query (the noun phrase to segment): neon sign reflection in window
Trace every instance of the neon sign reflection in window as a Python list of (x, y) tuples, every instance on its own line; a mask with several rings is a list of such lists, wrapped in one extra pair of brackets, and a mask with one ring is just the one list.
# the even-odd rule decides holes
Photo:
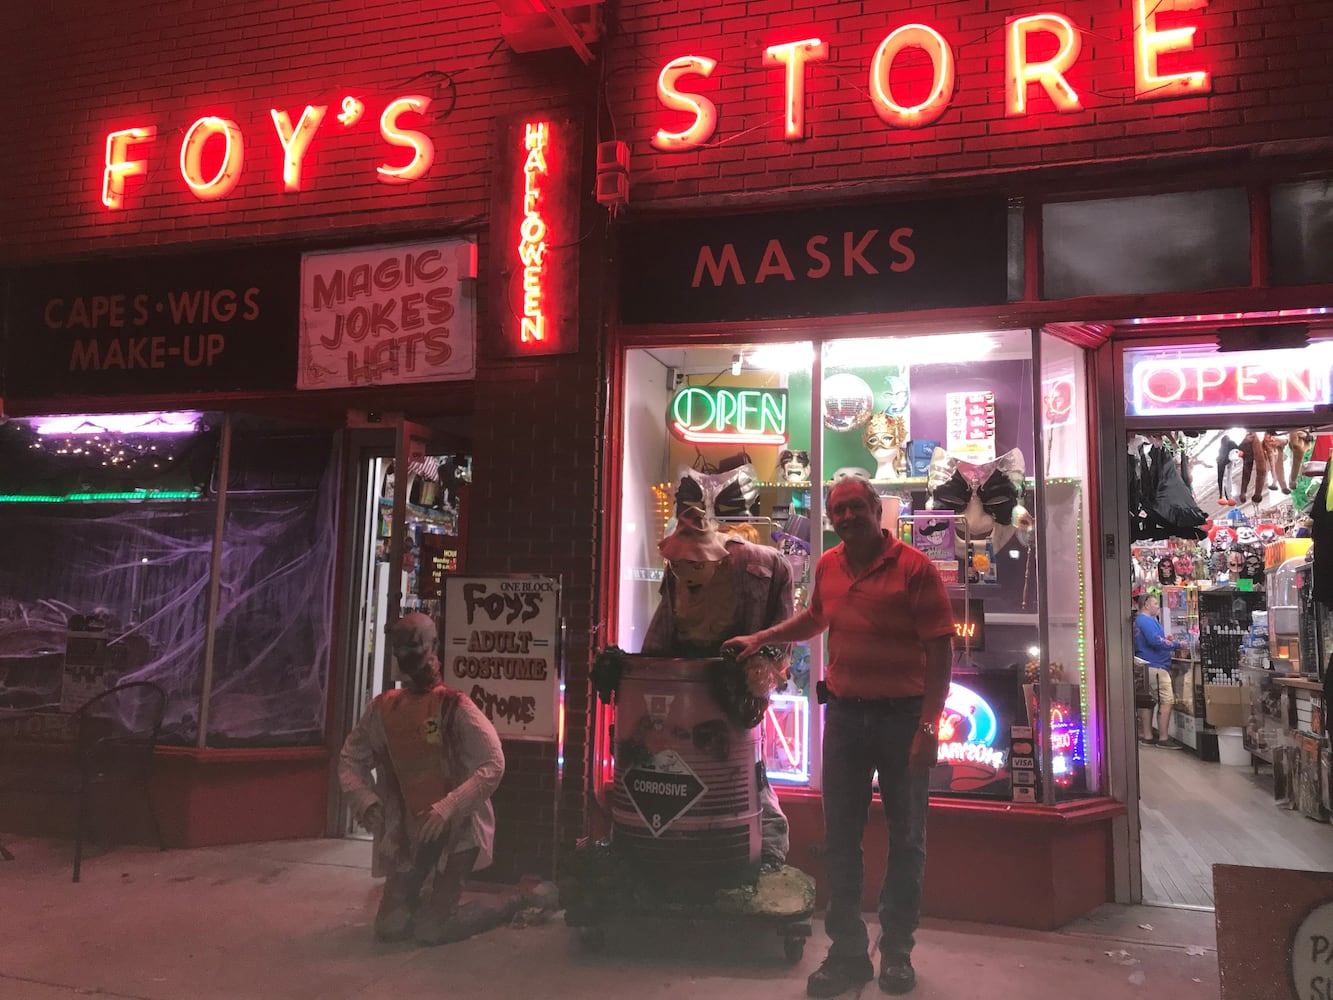
[(783, 389), (687, 386), (677, 392), (671, 403), (672, 431), (683, 440), (697, 444), (760, 444), (783, 445), (787, 443), (787, 391)]
[(996, 714), (987, 701), (976, 692), (960, 684), (951, 683), (945, 706), (938, 723), (938, 759), (941, 763), (962, 760), (985, 765), (998, 772), (1004, 768), (1006, 761), (1005, 751), (994, 747), (1000, 731)]
[(809, 700), (807, 695), (776, 693), (771, 696), (764, 720), (766, 757), (765, 764), (768, 777), (774, 781), (796, 784), (807, 784), (810, 779), (809, 740)]

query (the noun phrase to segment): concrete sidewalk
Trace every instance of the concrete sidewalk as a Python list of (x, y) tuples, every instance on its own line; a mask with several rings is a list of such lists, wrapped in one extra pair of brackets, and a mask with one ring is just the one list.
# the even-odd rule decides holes
[[(8, 842), (18, 859), (0, 866), (0, 999), (43, 1000), (92, 996), (141, 1000), (364, 1000), (415, 997), (482, 998), (588, 998), (773, 1000), (804, 997), (804, 979), (820, 962), (826, 949), (820, 926), (798, 967), (783, 961), (781, 942), (772, 931), (724, 924), (690, 925), (647, 922), (612, 929), (602, 954), (585, 954), (559, 916), (526, 926), (536, 911), (521, 910), (516, 921), (464, 942), (431, 949), (375, 943), (369, 930), (380, 885), (368, 876), (368, 844), (354, 841), (301, 841), (161, 853), (138, 847), (116, 847), (86, 859), (81, 884), (70, 883), (70, 844), (26, 839)], [(1219, 989), (1212, 913), (1109, 905), (1056, 934), (956, 922), (926, 921), (915, 953), (919, 1000), (1052, 1000), (1151, 997), (1155, 1000), (1217, 1000)], [(469, 894), (477, 906), (502, 907), (505, 896)], [(873, 982), (859, 992), (866, 999), (882, 996)]]

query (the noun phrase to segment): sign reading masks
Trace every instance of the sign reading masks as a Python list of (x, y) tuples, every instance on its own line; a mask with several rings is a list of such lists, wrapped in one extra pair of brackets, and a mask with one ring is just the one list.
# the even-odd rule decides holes
[(1007, 299), (1007, 208), (1003, 197), (829, 208), (704, 219), (642, 221), (626, 227), (622, 240), (621, 319), (627, 323), (699, 323), (896, 312), (922, 309), (1003, 304)]

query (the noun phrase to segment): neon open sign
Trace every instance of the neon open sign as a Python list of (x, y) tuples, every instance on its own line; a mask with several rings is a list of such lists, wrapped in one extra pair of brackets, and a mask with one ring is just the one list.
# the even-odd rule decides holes
[(706, 386), (687, 386), (677, 392), (671, 403), (672, 431), (685, 441), (696, 444), (725, 443), (783, 445), (787, 443), (787, 390)]
[(1331, 401), (1329, 353), (1319, 350), (1274, 350), (1138, 360), (1131, 369), (1131, 405), (1134, 415), (1189, 412), (1203, 414), (1231, 412), (1282, 412), (1307, 411)]

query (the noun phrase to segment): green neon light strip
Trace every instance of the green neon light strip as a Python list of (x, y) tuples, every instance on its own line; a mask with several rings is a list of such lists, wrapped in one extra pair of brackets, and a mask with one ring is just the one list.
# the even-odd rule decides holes
[(0, 503), (65, 503), (164, 500), (192, 500), (202, 497), (202, 491), (160, 491), (138, 490), (127, 492), (72, 493), (61, 495), (50, 495), (0, 494)]

